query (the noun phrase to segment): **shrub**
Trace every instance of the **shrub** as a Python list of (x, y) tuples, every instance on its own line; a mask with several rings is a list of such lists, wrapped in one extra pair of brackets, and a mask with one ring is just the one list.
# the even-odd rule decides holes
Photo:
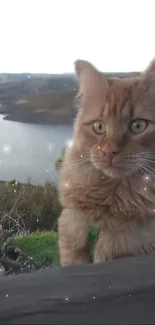
[(31, 232), (38, 230), (47, 230), (51, 229), (56, 230), (57, 228), (57, 219), (60, 213), (61, 209), (58, 198), (58, 193), (56, 185), (52, 182), (46, 182), (43, 186), (39, 185), (36, 186), (31, 184), (31, 181), (25, 184), (21, 184), (14, 180), (6, 183), (1, 182), (0, 187), (0, 221), (3, 227), (7, 229), (14, 229), (18, 231), (23, 231), (28, 230)]
[(62, 166), (63, 160), (67, 147), (64, 147), (61, 152), (60, 157), (57, 159), (55, 163), (55, 167), (58, 173), (59, 173), (59, 171)]

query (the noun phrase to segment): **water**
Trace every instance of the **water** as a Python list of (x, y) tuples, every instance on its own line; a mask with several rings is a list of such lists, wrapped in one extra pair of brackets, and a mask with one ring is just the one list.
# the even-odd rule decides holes
[(57, 173), (55, 169), (55, 161), (60, 155), (62, 149), (71, 139), (73, 130), (72, 126), (67, 126), (59, 125), (61, 126), (27, 124), (11, 121), (7, 121), (3, 120), (3, 115), (0, 115), (0, 180), (5, 180), (16, 179), (21, 182), (26, 182), (30, 177), (32, 182), (36, 184), (45, 182), (47, 180), (57, 181)]

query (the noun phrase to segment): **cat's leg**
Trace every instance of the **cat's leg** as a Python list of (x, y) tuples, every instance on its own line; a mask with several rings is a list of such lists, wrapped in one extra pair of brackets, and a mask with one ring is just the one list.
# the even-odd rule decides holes
[(88, 236), (88, 226), (86, 221), (84, 217), (80, 217), (77, 213), (67, 209), (64, 209), (61, 214), (58, 221), (58, 237), (60, 256), (60, 262), (62, 266), (68, 266), (74, 264), (81, 264), (88, 263), (89, 261), (89, 253), (87, 240)]
[(107, 231), (101, 231), (95, 247), (94, 254), (94, 262), (106, 261), (119, 258), (122, 258), (126, 256), (132, 256), (132, 254), (130, 248), (130, 244), (127, 244), (126, 246), (124, 238), (121, 234), (119, 236), (119, 234), (115, 237), (113, 233)]
[(99, 235), (98, 239), (95, 246), (94, 253), (94, 260), (93, 258), (94, 263), (101, 262), (101, 261), (105, 261), (112, 258), (112, 249), (110, 241), (109, 242), (108, 238), (107, 234), (106, 234), (101, 231)]
[(138, 239), (138, 235), (133, 236), (133, 232), (125, 233), (122, 234), (118, 232), (116, 237), (114, 233), (113, 233), (109, 231), (101, 231), (95, 247), (94, 254), (94, 260), (93, 258), (94, 263), (102, 261), (106, 261), (114, 259), (122, 258), (126, 257), (139, 255), (141, 254), (145, 254), (145, 249), (146, 251), (145, 245), (142, 238)]

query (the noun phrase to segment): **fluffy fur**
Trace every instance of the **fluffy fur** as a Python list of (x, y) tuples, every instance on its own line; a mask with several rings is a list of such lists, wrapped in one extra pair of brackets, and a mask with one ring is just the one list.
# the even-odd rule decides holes
[(73, 145), (67, 149), (60, 175), (59, 189), (61, 202), (64, 208), (58, 222), (59, 244), (61, 265), (65, 266), (73, 264), (88, 263), (90, 259), (87, 238), (89, 225), (100, 228), (100, 235), (95, 247), (94, 262), (108, 260), (122, 256), (144, 254), (149, 253), (155, 249), (155, 187), (154, 183), (155, 169), (155, 60), (152, 61), (147, 70), (138, 77), (122, 79), (106, 79), (89, 61), (75, 61), (75, 68), (79, 84), (80, 98), (80, 104), (74, 126)]

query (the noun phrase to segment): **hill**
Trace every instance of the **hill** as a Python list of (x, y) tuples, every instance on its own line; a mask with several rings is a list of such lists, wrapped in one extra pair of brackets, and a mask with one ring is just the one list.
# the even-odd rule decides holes
[[(74, 100), (78, 87), (76, 79), (74, 74), (31, 74), (27, 73), (19, 74), (4, 74), (0, 74), (0, 113), (5, 114), (5, 119), (23, 122), (47, 124), (71, 124), (74, 116), (75, 116), (75, 104)], [(108, 77), (119, 77), (123, 78), (127, 76), (133, 76), (139, 74), (136, 72), (130, 73), (104, 73)]]

